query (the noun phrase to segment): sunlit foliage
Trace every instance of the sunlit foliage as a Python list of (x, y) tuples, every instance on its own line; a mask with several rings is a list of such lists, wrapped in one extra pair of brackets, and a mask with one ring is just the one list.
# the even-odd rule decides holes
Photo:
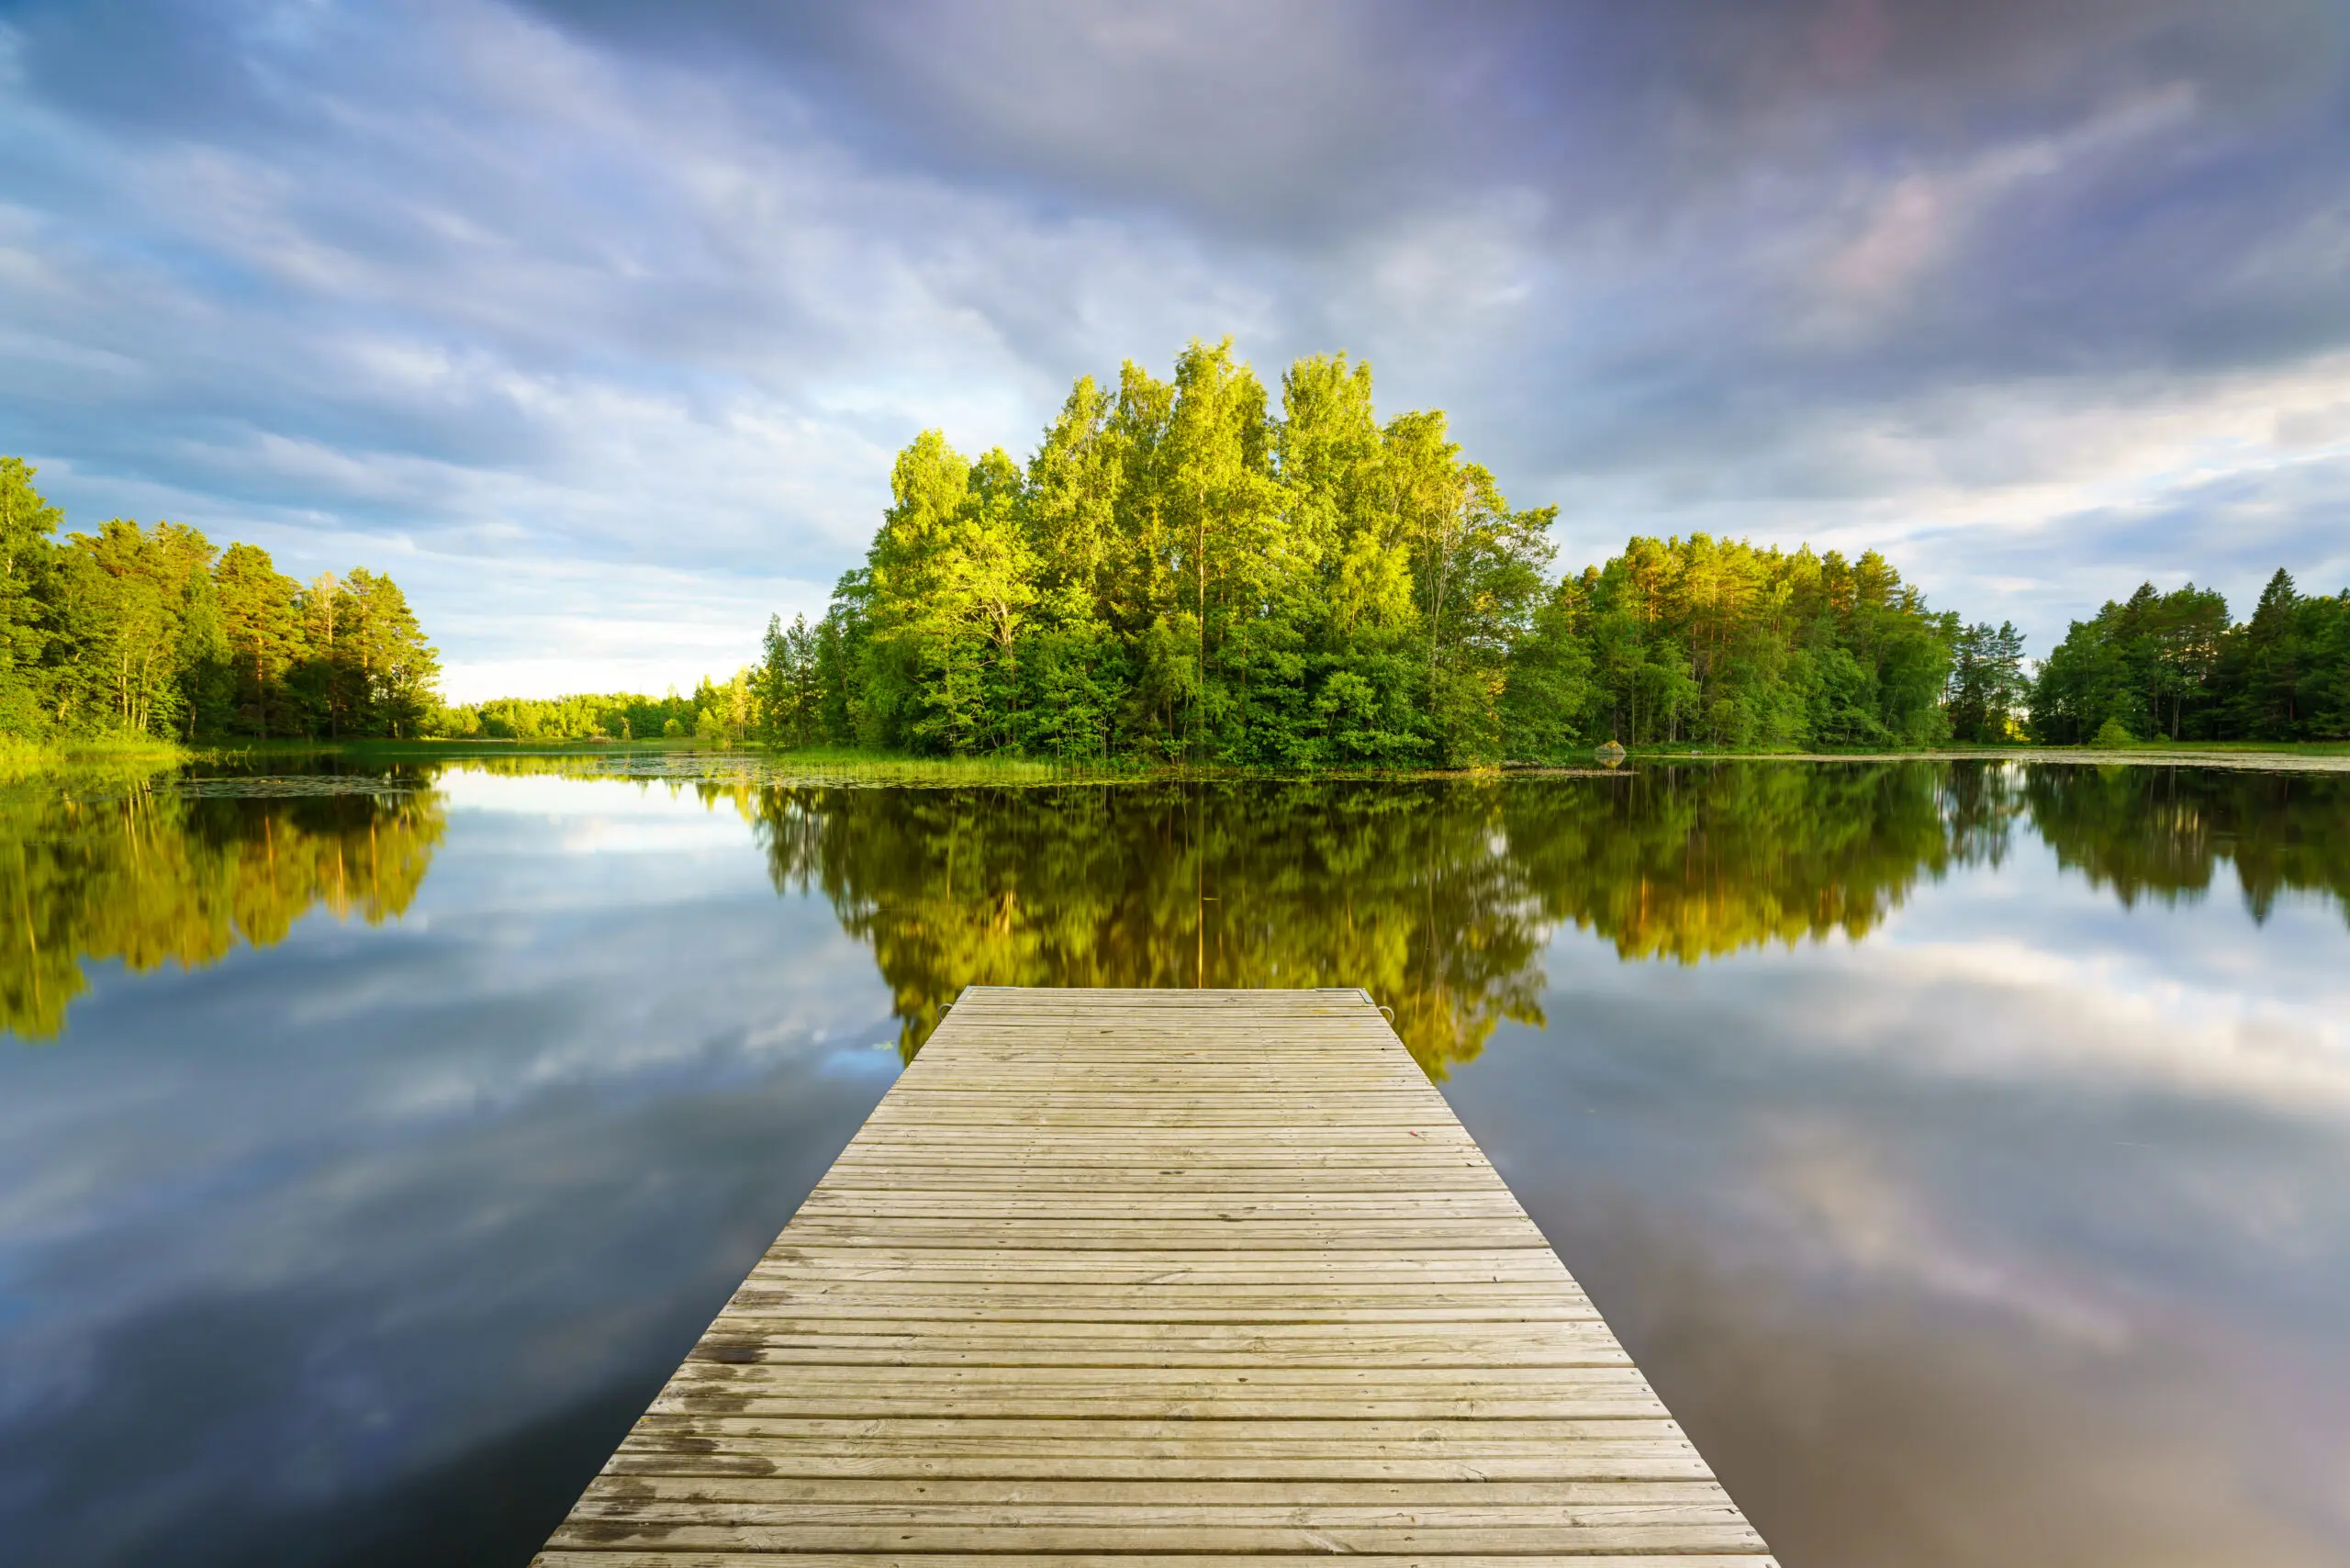
[(1874, 550), (1849, 563), (1838, 553), (1785, 552), (1697, 535), (1686, 540), (1632, 539), (1621, 555), (1560, 586), (1554, 600), (1588, 651), (1597, 697), (1589, 728), (1598, 736), (1629, 743), (1694, 741), (1727, 747), (1872, 746), (1932, 744), (1950, 735), (1943, 700), (1959, 627), (1955, 616), (1930, 612), (1919, 592)]
[(439, 663), (397, 584), (363, 567), (303, 584), (278, 572), (264, 550), (239, 543), (218, 552), (199, 530), (162, 521), (148, 529), (122, 519), (57, 540), (63, 516), (33, 488), (34, 469), (14, 457), (0, 459), (0, 734), (20, 737), (144, 735), (182, 739), (292, 736), (327, 738), (416, 735), (431, 701)]
[(822, 623), (771, 627), (756, 682), (769, 737), (952, 756), (1015, 751), (1288, 768), (1424, 766), (1558, 757), (1598, 741), (1696, 742), (1725, 747), (1906, 745), (1941, 739), (1956, 621), (1933, 613), (1882, 557), (1786, 553), (1707, 538), (1632, 540), (1622, 555), (1560, 584), (1550, 579), (1552, 509), (1512, 510), (1487, 470), (1464, 457), (1439, 411), (1376, 417), (1370, 367), (1337, 354), (1297, 361), (1272, 394), (1225, 344), (1192, 343), (1164, 382), (1129, 362), (1113, 389), (1081, 378), (1024, 465), (999, 449), (970, 460), (929, 431), (898, 454), (889, 506), (864, 565), (843, 578)]
[(622, 741), (688, 737), (727, 746), (771, 737), (762, 722), (762, 693), (754, 684), (762, 672), (746, 666), (723, 684), (704, 677), (689, 697), (672, 689), (661, 699), (632, 693), (581, 694), (548, 699), (498, 698), (470, 704), (438, 707), (425, 720), (422, 734), (435, 738), (509, 740), (541, 743)]
[(2041, 668), (2030, 698), (2034, 738), (2058, 744), (2090, 742), (2100, 734), (2132, 740), (2335, 740), (2350, 738), (2350, 588), (2331, 596), (2302, 596), (2289, 573), (2280, 569), (2268, 581), (2249, 621), (2232, 626), (2223, 596), (2190, 584), (2165, 595), (2145, 583), (2126, 601), (2109, 601), (2088, 622), (2076, 622)]

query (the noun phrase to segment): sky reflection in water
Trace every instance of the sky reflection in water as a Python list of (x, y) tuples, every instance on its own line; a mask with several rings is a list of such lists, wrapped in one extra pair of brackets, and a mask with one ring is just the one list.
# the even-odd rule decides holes
[(0, 1047), (0, 1560), (30, 1563), (522, 1562), (964, 983), (1361, 984), (1377, 996), (1788, 1564), (2338, 1562), (2350, 1518), (2350, 778), (2146, 769), (1742, 766), (1597, 780), (998, 791), (790, 790), (722, 778), (651, 784), (533, 775), (520, 763), (392, 779), (16, 786), (0, 803), (0, 887), (21, 939), (0, 950), (0, 1002), (21, 1038)]

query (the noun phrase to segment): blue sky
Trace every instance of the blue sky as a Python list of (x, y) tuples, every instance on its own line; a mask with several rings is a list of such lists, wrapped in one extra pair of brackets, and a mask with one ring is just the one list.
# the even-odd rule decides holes
[(1383, 410), (1438, 406), (1519, 505), (1558, 503), (1561, 566), (1603, 558), (1635, 531), (1884, 549), (1942, 605), (2023, 625), (2042, 653), (2067, 621), (2143, 579), (2219, 585), (2240, 610), (2277, 564), (2326, 591), (2350, 582), (2350, 16), (2335, 0), (1734, 0), (1645, 6), (716, 4), (0, 4), (0, 451), (28, 456), (73, 526), (165, 517), (263, 544), (297, 575), (367, 564), (401, 580), (442, 647), (452, 697), (677, 684), (747, 661), (769, 610), (816, 612), (878, 518), (891, 453), (923, 427), (1024, 453), (1074, 376), (1134, 358), (1162, 372), (1188, 337), (1229, 335), (1269, 379), (1297, 353), (1344, 348), (1374, 363)]

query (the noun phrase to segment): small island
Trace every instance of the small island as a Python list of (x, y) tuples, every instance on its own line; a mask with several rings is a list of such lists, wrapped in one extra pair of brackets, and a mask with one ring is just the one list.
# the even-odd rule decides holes
[(811, 748), (870, 758), (1038, 758), (1064, 764), (1282, 771), (1409, 771), (1587, 760), (1595, 749), (1802, 755), (2016, 745), (2309, 745), (2350, 742), (2350, 591), (2305, 596), (2280, 567), (2241, 624), (2217, 590), (2146, 585), (2079, 622), (2035, 667), (2016, 628), (1936, 609), (1884, 555), (1635, 535), (1606, 562), (1557, 573), (1553, 507), (1515, 509), (1433, 409), (1378, 417), (1371, 366), (1339, 353), (1297, 360), (1270, 390), (1229, 343), (1192, 342), (1164, 381), (1129, 361), (1112, 387), (1081, 376), (1024, 462), (998, 448), (972, 460), (929, 430), (897, 454), (881, 527), (818, 622), (771, 620), (756, 661), (692, 691), (440, 701), (437, 655), (397, 582), (365, 567), (297, 582), (251, 543), (218, 549), (193, 527), (118, 521), (67, 536), (23, 459), (0, 459), (0, 742), (18, 756), (239, 742), (409, 739), (643, 742)]

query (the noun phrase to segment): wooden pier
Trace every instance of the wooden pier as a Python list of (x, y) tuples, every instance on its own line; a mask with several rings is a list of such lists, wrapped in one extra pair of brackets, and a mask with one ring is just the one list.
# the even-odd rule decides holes
[(1248, 1563), (1339, 1552), (1390, 1565), (1768, 1568), (1767, 1551), (1449, 1107), (1361, 991), (1065, 991), (968, 990), (547, 1543), (542, 1568), (915, 1568)]

